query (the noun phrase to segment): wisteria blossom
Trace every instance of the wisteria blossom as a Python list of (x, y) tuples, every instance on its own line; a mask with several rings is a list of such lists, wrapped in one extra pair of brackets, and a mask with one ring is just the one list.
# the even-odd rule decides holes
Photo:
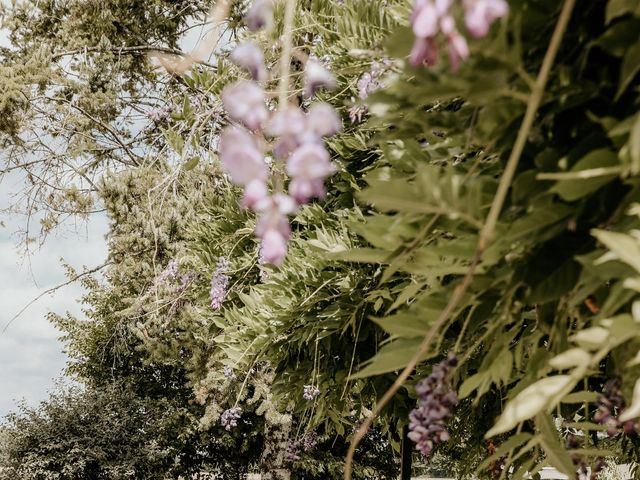
[(240, 407), (234, 407), (224, 411), (221, 415), (220, 420), (222, 426), (228, 431), (230, 431), (238, 425), (238, 420), (241, 418), (242, 410)]
[(227, 365), (223, 367), (223, 373), (224, 377), (230, 380), (234, 380), (236, 377), (233, 368)]
[(305, 89), (304, 90), (306, 97), (311, 97), (318, 91), (322, 89), (333, 89), (336, 85), (336, 80), (332, 73), (327, 70), (317, 59), (309, 59), (305, 65), (304, 76)]
[(218, 261), (217, 267), (212, 277), (210, 291), (210, 299), (212, 308), (216, 310), (220, 309), (226, 297), (229, 281), (229, 277), (227, 273), (229, 271), (230, 265), (229, 261), (224, 257), (220, 257)]
[(455, 4), (461, 3), (464, 11), (464, 22), (467, 30), (473, 37), (482, 37), (487, 34), (492, 23), (497, 19), (508, 14), (508, 4), (505, 0), (434, 0), (415, 0), (410, 21), (415, 38), (409, 59), (411, 64), (415, 66), (436, 64), (439, 56), (439, 37), (443, 38), (446, 44), (451, 68), (456, 71), (462, 62), (468, 58), (470, 53), (466, 39), (458, 30), (452, 11)]
[(320, 394), (320, 392), (319, 388), (313, 385), (304, 385), (303, 390), (303, 398), (310, 401), (316, 399)]
[(432, 373), (425, 379), (420, 381), (416, 386), (416, 392), (418, 396), (418, 406), (410, 412), (410, 420), (408, 437), (416, 443), (416, 447), (426, 458), (430, 455), (434, 445), (449, 440), (450, 436), (445, 426), (445, 420), (452, 415), (452, 408), (456, 406), (458, 402), (456, 392), (452, 389), (448, 377), (451, 371), (457, 364), (457, 358), (451, 355), (446, 359), (433, 367)]
[(267, 72), (264, 62), (264, 56), (262, 50), (255, 44), (251, 42), (245, 42), (234, 49), (230, 57), (233, 62), (240, 67), (246, 69), (254, 80), (259, 81), (266, 80)]
[(264, 159), (264, 154), (259, 148), (255, 138), (251, 133), (244, 129), (239, 127), (231, 127), (224, 130), (221, 136), (219, 147), (219, 154), (222, 165), (235, 183), (240, 185), (247, 186), (254, 181), (265, 182), (268, 175), (268, 169)]
[[(337, 171), (323, 143), (323, 138), (334, 135), (342, 129), (341, 119), (329, 104), (319, 102), (312, 105), (306, 113), (295, 105), (281, 105), (279, 109), (271, 113), (267, 110), (265, 92), (255, 81), (242, 80), (224, 88), (222, 95), (223, 103), (230, 117), (247, 128), (236, 125), (228, 127), (222, 133), (219, 146), (219, 156), (221, 163), (233, 182), (245, 188), (241, 204), (246, 208), (250, 208), (258, 214), (255, 233), (261, 241), (260, 256), (262, 262), (280, 265), (285, 258), (291, 233), (288, 217), (296, 212), (300, 206), (313, 198), (322, 198), (325, 194), (324, 180)], [(304, 78), (307, 97), (322, 88), (332, 88), (336, 85), (334, 76), (314, 58), (306, 61)], [(250, 71), (255, 80), (260, 80), (264, 57), (253, 44), (242, 44), (232, 54), (232, 58), (237, 64)], [(270, 182), (270, 173), (268, 150), (284, 167), (284, 172), (289, 176), (288, 194), (283, 191), (281, 180)], [(212, 305), (218, 305), (220, 285), (212, 281)], [(256, 1), (251, 9), (264, 8), (265, 4)], [(274, 191), (270, 191), (269, 182), (274, 187)]]
[(269, 30), (273, 24), (273, 0), (254, 0), (246, 16), (246, 23), (250, 31), (257, 31), (263, 29)]
[[(385, 58), (380, 62), (374, 61), (369, 72), (365, 72), (358, 80), (356, 85), (358, 90), (358, 96), (360, 100), (366, 100), (368, 96), (384, 86), (382, 77), (387, 71), (391, 63), (389, 59)], [(367, 106), (361, 103), (356, 103), (356, 100), (352, 97), (353, 104), (348, 111), (351, 122), (356, 123), (360, 122), (368, 110)]]
[(224, 88), (222, 95), (223, 104), (227, 112), (231, 118), (241, 123), (249, 129), (254, 130), (260, 129), (268, 117), (268, 113), (265, 102), (265, 92), (257, 83), (247, 80), (241, 80)]
[(486, 36), (492, 23), (499, 18), (505, 16), (508, 12), (508, 5), (506, 0), (464, 0), (465, 14), (464, 18), (466, 27), (470, 34), (475, 37), (482, 37)]

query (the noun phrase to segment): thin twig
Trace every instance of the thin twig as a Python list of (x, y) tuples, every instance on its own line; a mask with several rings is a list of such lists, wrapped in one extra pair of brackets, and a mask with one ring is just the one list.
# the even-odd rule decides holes
[[(120, 55), (134, 55), (143, 53), (158, 54), (162, 54), (185, 58), (190, 55), (178, 49), (148, 45), (139, 45), (137, 46), (106, 48), (98, 46), (78, 48), (57, 53), (52, 55), (52, 60), (55, 61), (66, 56), (74, 56), (80, 54), (85, 54), (91, 52), (105, 52), (114, 53)], [(217, 67), (201, 59), (192, 59), (193, 62), (214, 69), (218, 68)]]
[(576, 0), (566, 0), (559, 17), (535, 84), (530, 96), (524, 118), (515, 143), (502, 176), (483, 229), (480, 236), (477, 248), (470, 266), (463, 280), (455, 289), (448, 303), (436, 321), (426, 334), (417, 351), (393, 384), (376, 405), (371, 414), (364, 421), (355, 434), (350, 444), (345, 463), (344, 480), (351, 480), (355, 450), (368, 431), (375, 419), (386, 405), (404, 384), (418, 363), (428, 353), (431, 342), (435, 337), (439, 329), (443, 326), (462, 300), (472, 280), (483, 253), (488, 246), (494, 234), (496, 225), (532, 126), (546, 86), (552, 66), (559, 48)]
[(284, 27), (282, 38), (282, 48), (280, 62), (280, 76), (278, 90), (279, 108), (283, 109), (287, 107), (290, 84), (290, 69), (292, 50), (292, 34), (296, 1), (294, 0), (286, 0), (285, 6)]
[(75, 275), (67, 281), (63, 283), (57, 285), (46, 290), (41, 293), (27, 304), (5, 324), (3, 328), (1, 333), (5, 333), (9, 326), (18, 318), (32, 305), (46, 295), (53, 293), (59, 289), (70, 284), (75, 282), (81, 278), (92, 274), (97, 272), (111, 263), (110, 261), (92, 269), (83, 272), (79, 274)]

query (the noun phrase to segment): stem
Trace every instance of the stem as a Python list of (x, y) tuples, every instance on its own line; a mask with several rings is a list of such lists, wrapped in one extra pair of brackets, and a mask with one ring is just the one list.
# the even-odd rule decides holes
[(283, 109), (287, 107), (290, 84), (290, 69), (292, 50), (292, 34), (296, 0), (285, 0), (284, 28), (282, 38), (282, 49), (280, 63), (279, 96), (279, 108)]
[(478, 245), (471, 264), (463, 280), (456, 288), (448, 303), (433, 326), (429, 329), (415, 354), (393, 384), (387, 391), (376, 405), (372, 413), (362, 424), (353, 437), (346, 457), (344, 475), (344, 480), (351, 480), (355, 450), (368, 431), (377, 416), (396, 393), (404, 384), (417, 364), (429, 350), (430, 345), (438, 330), (442, 327), (461, 301), (471, 283), (482, 254), (486, 249), (493, 236), (499, 215), (504, 205), (506, 197), (532, 126), (546, 86), (552, 65), (554, 61), (576, 0), (565, 0), (533, 90), (529, 98), (524, 118), (519, 130), (517, 138), (501, 179), (489, 213), (479, 239)]
[(547, 50), (539, 73), (531, 93), (523, 121), (503, 174), (481, 236), (480, 243), (484, 250), (493, 236), (500, 212), (503, 206), (511, 183), (524, 148), (545, 90), (549, 75), (576, 0), (565, 0), (564, 4)]

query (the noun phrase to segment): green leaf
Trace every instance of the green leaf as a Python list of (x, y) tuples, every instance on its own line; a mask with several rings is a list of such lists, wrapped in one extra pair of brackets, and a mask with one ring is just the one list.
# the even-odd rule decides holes
[(371, 359), (367, 362), (367, 366), (350, 377), (352, 379), (363, 378), (399, 370), (405, 367), (415, 354), (421, 343), (421, 339), (398, 339), (382, 347), (378, 353)]
[(578, 449), (568, 450), (569, 454), (573, 455), (574, 454), (582, 456), (593, 457), (606, 457), (617, 456), (618, 454), (610, 450), (602, 449), (598, 449), (592, 448), (594, 449)]
[(480, 387), (483, 383), (491, 381), (490, 380), (489, 372), (483, 372), (479, 372), (467, 378), (460, 387), (458, 393), (459, 398), (463, 399), (469, 396), (472, 392)]
[(635, 120), (632, 127), (629, 138), (629, 153), (631, 161), (631, 172), (634, 176), (640, 173), (640, 114), (635, 116)]
[(578, 280), (581, 268), (579, 264), (574, 259), (570, 259), (562, 264), (554, 271), (543, 280), (535, 286), (529, 295), (528, 301), (533, 304), (540, 304), (559, 299), (574, 287)]
[(591, 356), (584, 350), (577, 348), (572, 348), (558, 355), (549, 361), (550, 366), (559, 370), (571, 368), (587, 363), (591, 360)]
[(572, 404), (576, 403), (593, 402), (597, 401), (600, 395), (600, 394), (596, 392), (586, 391), (577, 392), (571, 393), (565, 396), (561, 401), (563, 403)]
[(640, 0), (609, 0), (606, 9), (606, 23), (609, 24), (612, 20), (628, 13), (631, 13), (635, 10), (640, 6)]
[(607, 425), (600, 424), (596, 424), (591, 422), (571, 422), (566, 424), (566, 428), (571, 428), (579, 430), (592, 431), (604, 431), (608, 428)]
[(192, 170), (199, 164), (200, 160), (200, 158), (196, 156), (197, 157), (193, 157), (183, 164), (183, 170), (188, 171)]
[(541, 443), (550, 464), (558, 470), (571, 478), (575, 475), (576, 468), (573, 463), (569, 454), (561, 444), (558, 438), (557, 430), (554, 426), (550, 416), (545, 413), (541, 413), (536, 416), (536, 424), (542, 435), (542, 441)]
[(434, 319), (421, 315), (417, 312), (404, 312), (396, 315), (379, 318), (372, 317), (371, 320), (377, 324), (389, 334), (407, 338), (423, 337), (432, 323)]
[[(567, 201), (575, 201), (594, 192), (608, 183), (618, 175), (614, 174), (600, 176), (582, 179), (571, 179), (558, 181), (549, 191), (556, 193), (563, 199)], [(589, 153), (581, 159), (572, 167), (571, 172), (578, 172), (598, 168), (611, 167), (619, 164), (617, 154), (608, 149), (599, 149)]]
[(629, 420), (637, 418), (640, 414), (640, 379), (638, 379), (634, 386), (631, 404), (625, 409), (619, 417), (620, 422), (625, 422)]
[(640, 41), (635, 43), (635, 44), (628, 48), (624, 56), (621, 69), (619, 86), (615, 99), (616, 101), (626, 90), (640, 70)]
[(596, 265), (614, 259), (618, 259), (632, 266), (636, 271), (640, 272), (640, 242), (629, 235), (602, 230), (593, 230), (592, 234), (610, 250), (613, 252), (614, 256), (604, 256), (597, 260)]
[(559, 402), (563, 395), (572, 389), (575, 384), (575, 380), (570, 375), (555, 375), (557, 376), (547, 377), (542, 379), (529, 386), (523, 390), (514, 398), (508, 402), (502, 414), (494, 426), (486, 433), (485, 437), (489, 438), (498, 434), (507, 432), (512, 429), (521, 422), (534, 416), (545, 409), (553, 407)]

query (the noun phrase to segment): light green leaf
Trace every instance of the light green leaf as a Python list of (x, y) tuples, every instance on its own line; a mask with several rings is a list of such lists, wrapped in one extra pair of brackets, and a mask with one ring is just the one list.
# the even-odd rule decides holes
[(461, 400), (469, 396), (472, 392), (480, 387), (484, 383), (490, 381), (489, 376), (489, 372), (478, 372), (465, 380), (459, 389), (458, 395)]
[(494, 426), (486, 433), (485, 437), (489, 438), (498, 434), (506, 432), (514, 428), (517, 424), (534, 416), (545, 409), (553, 407), (560, 401), (561, 397), (573, 388), (575, 381), (570, 375), (555, 375), (557, 376), (547, 377), (540, 380), (521, 391), (517, 396), (508, 402), (502, 414)]
[[(640, 242), (629, 235), (602, 230), (593, 230), (592, 233), (597, 239), (613, 252), (616, 258), (628, 264), (640, 273)], [(596, 261), (596, 265), (612, 259), (609, 256)]]
[(562, 353), (551, 359), (549, 363), (553, 368), (561, 370), (570, 368), (588, 363), (592, 357), (587, 352), (579, 348), (572, 348)]
[(542, 441), (541, 443), (550, 464), (558, 470), (571, 478), (575, 475), (576, 468), (573, 463), (569, 454), (562, 446), (558, 438), (558, 434), (549, 415), (545, 413), (541, 413), (536, 416), (536, 424), (542, 435)]
[(193, 157), (183, 164), (183, 170), (188, 171), (192, 170), (199, 164), (200, 160), (200, 158), (196, 156), (197, 157)]
[(640, 4), (639, 0), (610, 0), (607, 4), (606, 11), (606, 23), (608, 24), (614, 19), (626, 14), (634, 11)]
[(621, 69), (619, 87), (615, 99), (617, 100), (626, 90), (640, 70), (640, 41), (635, 43), (635, 44), (628, 48), (624, 56)]
[(417, 351), (422, 339), (398, 339), (382, 347), (378, 353), (369, 361), (367, 366), (350, 377), (352, 379), (362, 378), (381, 374), (399, 370), (405, 367)]
[(637, 114), (630, 133), (629, 140), (629, 153), (631, 161), (631, 172), (634, 176), (640, 173), (640, 114)]
[[(567, 201), (575, 201), (594, 192), (615, 178), (617, 174), (613, 173), (612, 174), (594, 177), (563, 180), (557, 182), (549, 191), (556, 193), (563, 199)], [(618, 157), (616, 153), (609, 149), (600, 149), (591, 152), (577, 162), (570, 171), (577, 172), (599, 168), (615, 166), (619, 164)]]
[(371, 320), (377, 324), (389, 334), (407, 338), (423, 337), (434, 319), (419, 315), (415, 312), (404, 312), (396, 315), (379, 318), (372, 317)]
[(571, 340), (589, 350), (598, 350), (609, 337), (610, 333), (607, 329), (599, 326), (588, 328), (580, 331), (571, 337)]
[(619, 417), (619, 419), (622, 423), (640, 416), (640, 379), (638, 379), (635, 384), (634, 387), (631, 404), (625, 409)]
[(600, 394), (596, 392), (586, 391), (577, 392), (571, 393), (562, 398), (561, 403), (571, 404), (575, 403), (594, 402), (599, 398)]

